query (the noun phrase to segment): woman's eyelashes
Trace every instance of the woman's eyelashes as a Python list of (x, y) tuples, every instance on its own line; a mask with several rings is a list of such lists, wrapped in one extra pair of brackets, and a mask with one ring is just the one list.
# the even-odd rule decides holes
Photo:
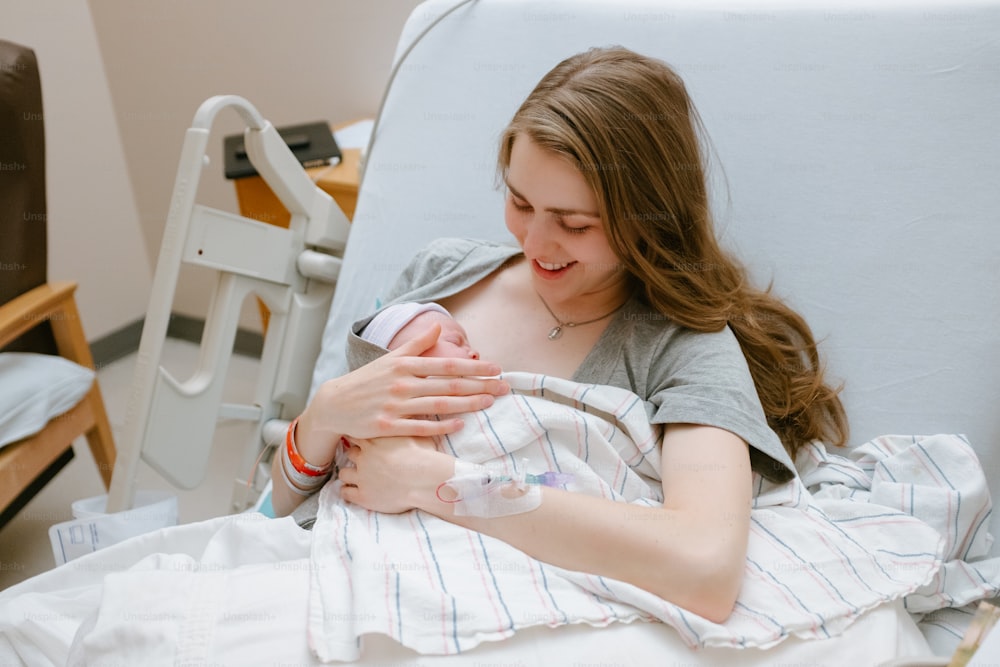
[(512, 206), (517, 210), (523, 212), (530, 212), (533, 208), (525, 202), (520, 201), (512, 196), (511, 201)]
[(562, 217), (557, 217), (557, 222), (562, 229), (567, 232), (573, 234), (581, 234), (587, 231), (591, 227), (587, 225), (576, 227), (567, 224)]
[[(572, 234), (581, 234), (590, 229), (591, 225), (575, 226), (569, 225), (563, 216), (557, 215), (555, 218), (556, 223), (565, 231)], [(520, 200), (511, 195), (510, 201), (515, 210), (524, 213), (530, 213), (534, 208), (526, 202)]]

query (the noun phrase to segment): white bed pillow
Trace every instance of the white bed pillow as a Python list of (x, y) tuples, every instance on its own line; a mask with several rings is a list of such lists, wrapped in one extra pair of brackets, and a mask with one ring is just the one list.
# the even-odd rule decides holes
[(89, 390), (95, 378), (95, 372), (59, 356), (29, 353), (0, 353), (0, 447), (22, 439), (40, 431), (52, 418), (64, 413), (77, 404)]

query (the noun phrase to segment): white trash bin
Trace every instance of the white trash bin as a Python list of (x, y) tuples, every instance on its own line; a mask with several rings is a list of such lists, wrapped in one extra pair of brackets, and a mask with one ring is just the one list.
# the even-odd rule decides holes
[(178, 507), (177, 496), (167, 491), (153, 490), (141, 490), (136, 493), (135, 505), (132, 509), (111, 514), (105, 512), (108, 496), (104, 495), (74, 501), (71, 506), (74, 519), (54, 525), (49, 528), (49, 536), (57, 566), (74, 559), (133, 537), (165, 527), (176, 525), (178, 521)]

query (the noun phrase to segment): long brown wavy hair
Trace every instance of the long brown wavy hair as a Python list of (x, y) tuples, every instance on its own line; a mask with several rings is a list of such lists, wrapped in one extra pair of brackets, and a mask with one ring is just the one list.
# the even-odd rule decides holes
[(712, 332), (730, 326), (744, 351), (767, 419), (793, 458), (801, 446), (815, 440), (842, 447), (847, 442), (848, 422), (837, 388), (827, 385), (815, 338), (805, 320), (770, 292), (752, 286), (742, 265), (722, 249), (716, 237), (709, 205), (700, 120), (680, 77), (664, 63), (620, 47), (595, 49), (568, 58), (546, 74), (518, 110), (502, 136), (498, 160), (499, 173), (506, 174), (515, 137), (524, 135), (540, 147), (565, 157), (577, 167), (595, 193), (611, 247), (649, 306), (681, 325), (697, 331)]

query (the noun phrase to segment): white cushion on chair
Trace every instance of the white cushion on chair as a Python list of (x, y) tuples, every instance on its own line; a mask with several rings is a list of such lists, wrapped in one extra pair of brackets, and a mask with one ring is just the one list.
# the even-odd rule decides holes
[(93, 384), (95, 372), (61, 357), (41, 354), (8, 352), (0, 354), (0, 447), (22, 439), (40, 431), (52, 418), (64, 413), (80, 402)]

